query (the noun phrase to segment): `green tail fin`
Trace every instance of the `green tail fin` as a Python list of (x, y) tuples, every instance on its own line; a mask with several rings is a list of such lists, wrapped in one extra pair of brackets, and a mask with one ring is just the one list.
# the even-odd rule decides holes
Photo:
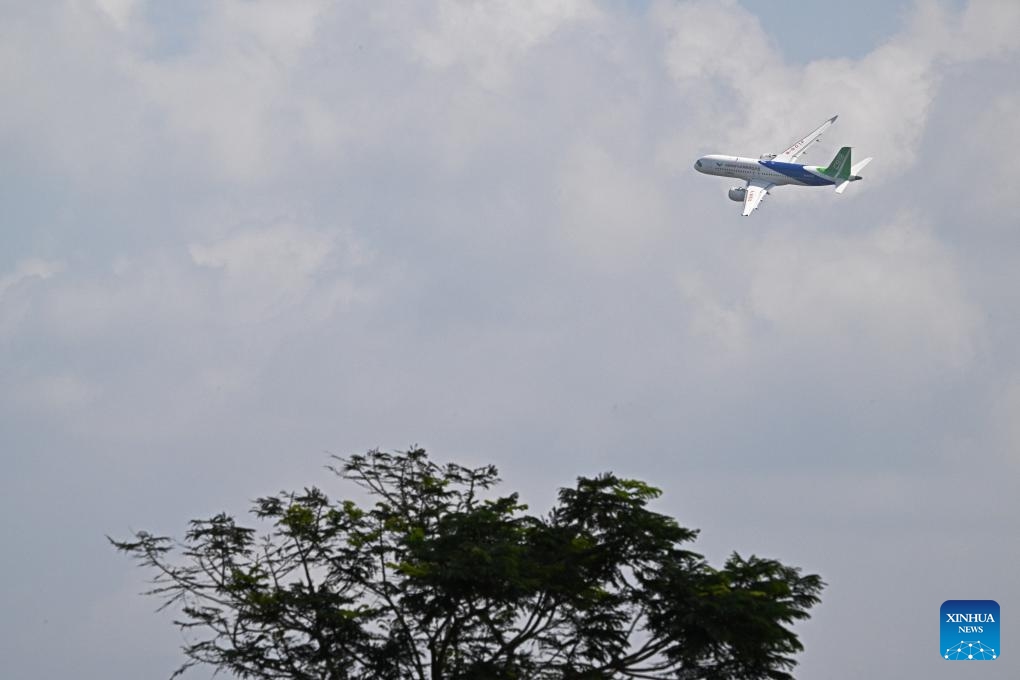
[(842, 147), (827, 168), (819, 169), (820, 172), (837, 180), (845, 180), (849, 179), (851, 170), (851, 147)]

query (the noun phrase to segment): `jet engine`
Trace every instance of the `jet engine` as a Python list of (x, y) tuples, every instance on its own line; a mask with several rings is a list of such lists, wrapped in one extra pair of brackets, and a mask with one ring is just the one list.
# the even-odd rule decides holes
[(746, 187), (733, 187), (728, 190), (728, 195), (729, 199), (738, 202), (742, 202), (745, 200), (746, 192)]

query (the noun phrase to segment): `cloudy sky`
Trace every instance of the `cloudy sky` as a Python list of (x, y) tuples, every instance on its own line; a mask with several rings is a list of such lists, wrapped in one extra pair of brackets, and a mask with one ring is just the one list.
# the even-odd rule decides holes
[[(1020, 2), (867, 2), (840, 5), (750, 1), (437, 0), (433, 2), (2, 0), (0, 12), (0, 677), (125, 680), (166, 677), (179, 663), (180, 636), (143, 591), (145, 575), (104, 541), (140, 529), (180, 534), (189, 518), (245, 509), (254, 496), (315, 483), (340, 496), (347, 490), (322, 469), (329, 455), (423, 444), (440, 459), (495, 464), (537, 511), (576, 476), (608, 470), (650, 481), (665, 490), (658, 508), (703, 531), (697, 547), (716, 562), (735, 549), (779, 558), (823, 575), (830, 586), (803, 635), (800, 678), (957, 677), (960, 669), (937, 657), (939, 607), (945, 599), (996, 599), (1005, 616), (1002, 659), (980, 667), (982, 679), (1020, 676), (1020, 579), (1020, 234), (1012, 159), (1020, 145)], [(840, 121), (803, 160), (824, 165), (842, 144), (877, 158), (849, 192), (778, 188), (751, 219), (725, 197), (731, 182), (693, 172), (699, 154), (776, 152), (835, 113)]]

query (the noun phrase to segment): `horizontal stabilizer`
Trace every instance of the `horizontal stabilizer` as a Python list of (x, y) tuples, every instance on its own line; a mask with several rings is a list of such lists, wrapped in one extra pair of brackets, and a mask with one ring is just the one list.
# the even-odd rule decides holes
[(851, 169), (851, 175), (858, 175), (860, 171), (864, 169), (873, 159), (872, 157), (869, 157), (853, 165)]
[(840, 178), (842, 181), (837, 182), (835, 189), (836, 193), (842, 194), (851, 182), (858, 181), (862, 179), (858, 174), (865, 166), (867, 166), (873, 158), (869, 157), (853, 165), (850, 170), (848, 177)]

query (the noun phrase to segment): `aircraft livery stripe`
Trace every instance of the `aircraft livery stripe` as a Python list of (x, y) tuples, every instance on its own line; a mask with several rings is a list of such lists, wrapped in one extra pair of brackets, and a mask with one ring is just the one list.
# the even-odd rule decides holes
[(834, 185), (833, 181), (819, 176), (809, 171), (801, 164), (772, 161), (759, 161), (760, 164), (770, 169), (780, 173), (803, 184), (815, 186)]

